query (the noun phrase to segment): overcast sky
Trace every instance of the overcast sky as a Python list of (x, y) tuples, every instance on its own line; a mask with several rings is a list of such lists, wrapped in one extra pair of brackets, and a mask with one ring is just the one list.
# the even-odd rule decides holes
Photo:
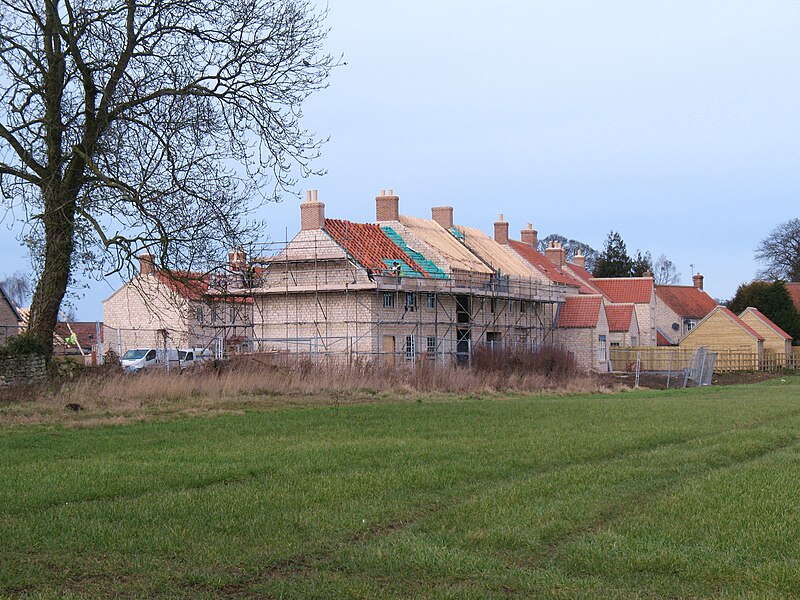
[[(649, 249), (655, 258), (664, 253), (676, 264), (685, 284), (691, 284), (690, 264), (705, 275), (706, 290), (714, 297), (730, 298), (738, 284), (754, 277), (753, 247), (778, 223), (797, 216), (800, 183), (800, 2), (669, 2), (397, 1), (329, 0), (329, 52), (344, 55), (347, 64), (333, 72), (329, 88), (307, 102), (305, 125), (330, 140), (317, 166), (327, 168), (328, 175), (300, 182), (299, 190), (318, 189), (328, 217), (374, 221), (374, 197), (380, 189), (391, 188), (400, 196), (401, 213), (429, 217), (431, 205), (453, 204), (456, 222), (490, 231), (501, 211), (515, 234), (530, 220), (542, 237), (553, 232), (588, 243), (600, 251), (610, 229), (619, 231), (631, 252)], [(299, 228), (299, 200), (288, 196), (282, 204), (266, 206), (255, 216), (266, 219), (272, 240), (292, 236)], [(26, 257), (5, 220), (0, 243), (0, 276), (27, 267)], [(119, 282), (95, 282), (77, 307), (79, 319), (102, 319), (102, 301)]]

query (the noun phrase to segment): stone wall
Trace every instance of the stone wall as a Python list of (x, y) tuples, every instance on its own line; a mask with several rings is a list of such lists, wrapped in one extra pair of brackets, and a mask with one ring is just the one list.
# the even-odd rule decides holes
[(45, 359), (41, 356), (34, 354), (26, 355), (8, 358), (0, 358), (0, 387), (8, 385), (29, 384), (41, 383), (45, 381), (47, 376)]

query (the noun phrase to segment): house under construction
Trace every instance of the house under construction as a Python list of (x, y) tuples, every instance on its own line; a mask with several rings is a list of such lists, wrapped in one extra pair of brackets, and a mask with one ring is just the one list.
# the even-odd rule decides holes
[(467, 363), (476, 344), (537, 348), (543, 345), (561, 342), (554, 325), (567, 296), (577, 294), (580, 285), (535, 251), (535, 235), (531, 247), (540, 263), (549, 265), (549, 272), (532, 264), (508, 245), (508, 224), (500, 220), (495, 225), (495, 235), (503, 244), (479, 231), (452, 225), (452, 207), (434, 207), (431, 220), (399, 215), (399, 199), (389, 190), (376, 197), (376, 223), (368, 224), (325, 218), (325, 207), (313, 190), (301, 206), (301, 230), (292, 240), (245, 266), (243, 256), (232, 254), (229, 283), (235, 289), (226, 289), (224, 294), (243, 293), (253, 300), (252, 350), (322, 355), (346, 360), (379, 358), (384, 361), (429, 360), (442, 364)]

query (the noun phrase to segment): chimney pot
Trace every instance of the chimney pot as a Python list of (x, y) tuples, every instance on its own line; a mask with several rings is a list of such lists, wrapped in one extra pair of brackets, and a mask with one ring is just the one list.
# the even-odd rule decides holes
[(536, 248), (538, 245), (538, 232), (534, 230), (532, 224), (528, 222), (526, 229), (521, 230), (521, 241), (530, 244)]
[(452, 229), (453, 225), (453, 206), (440, 206), (431, 208), (432, 219), (442, 227), (448, 230)]
[(376, 221), (380, 222), (389, 221), (399, 221), (399, 197), (394, 195), (392, 189), (381, 190), (381, 195), (376, 197)]
[(324, 203), (318, 201), (317, 190), (310, 190), (307, 194), (308, 198), (307, 202), (300, 205), (301, 213), (301, 230), (315, 230), (322, 229), (325, 224), (325, 207)]
[(156, 270), (153, 257), (149, 251), (144, 251), (146, 252), (138, 257), (140, 264), (140, 275), (148, 275), (154, 273)]
[(703, 284), (704, 276), (702, 275), (699, 272), (693, 276), (693, 284), (695, 288), (702, 291), (703, 289)]
[(559, 268), (565, 266), (565, 257), (566, 253), (565, 251), (558, 242), (551, 242), (549, 247), (545, 251), (546, 256)]
[(499, 221), (494, 223), (494, 238), (497, 243), (505, 245), (508, 245), (509, 241), (509, 235), (508, 237), (509, 227), (509, 223), (504, 221), (503, 220), (503, 216), (501, 213), (499, 216)]

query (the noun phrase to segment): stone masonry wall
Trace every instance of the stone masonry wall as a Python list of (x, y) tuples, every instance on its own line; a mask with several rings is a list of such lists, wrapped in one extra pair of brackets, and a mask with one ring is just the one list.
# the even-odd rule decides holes
[(0, 387), (8, 385), (41, 383), (46, 380), (46, 366), (45, 359), (38, 355), (32, 354), (22, 356), (0, 359)]

